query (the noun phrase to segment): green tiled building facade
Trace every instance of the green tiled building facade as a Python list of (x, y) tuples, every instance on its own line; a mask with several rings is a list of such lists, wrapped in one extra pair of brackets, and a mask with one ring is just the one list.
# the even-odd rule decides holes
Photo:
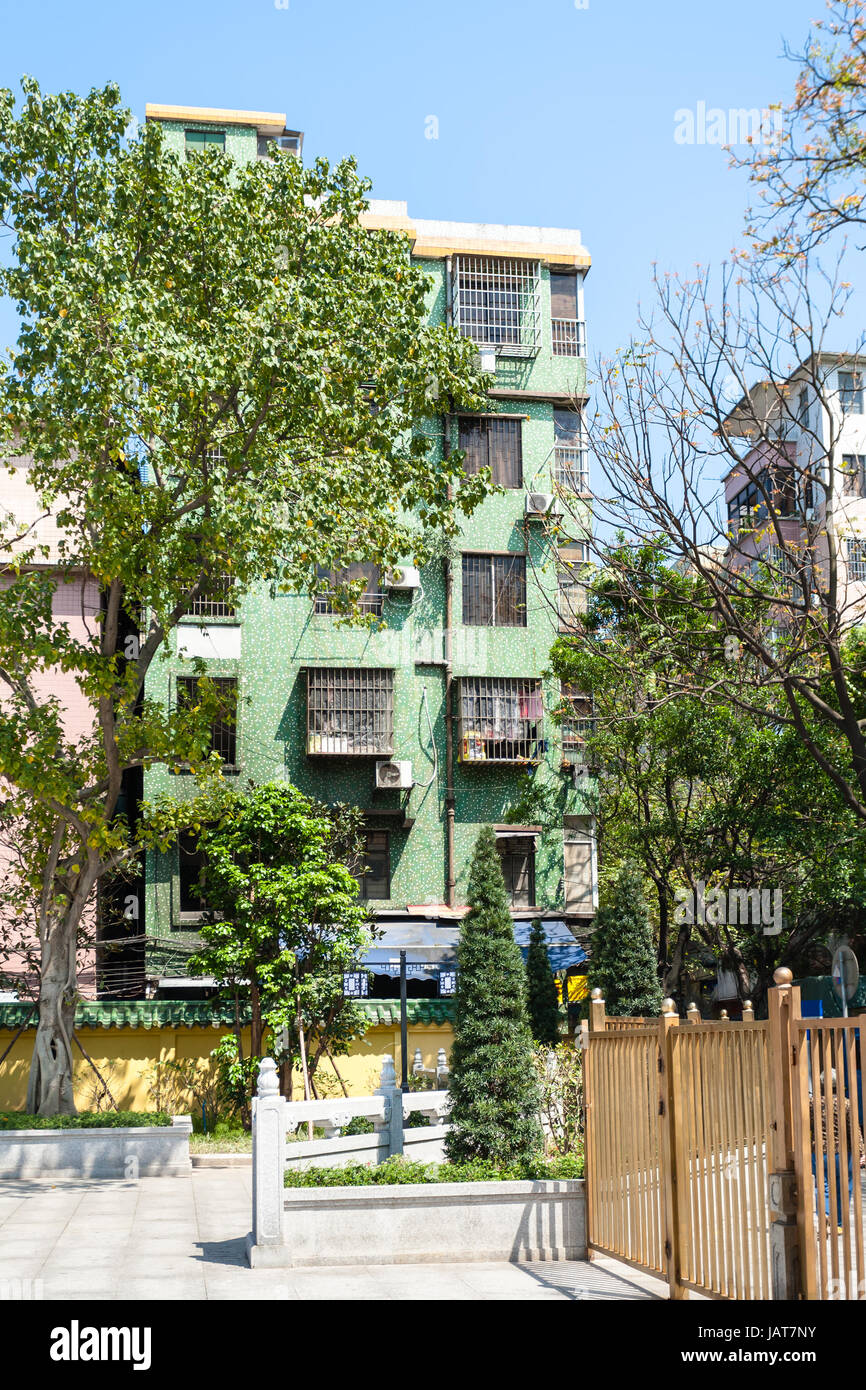
[[(577, 232), (554, 229), (412, 221), (404, 204), (373, 201), (365, 222), (406, 232), (414, 259), (428, 277), (430, 322), (449, 320), (478, 342), (482, 367), (490, 371), (490, 416), (430, 420), (433, 462), (445, 447), (467, 449), (467, 467), (488, 462), (507, 490), (490, 496), (464, 524), (458, 544), (417, 571), (370, 576), (366, 600), (383, 624), (377, 632), (343, 626), (321, 599), (279, 594), (266, 584), (184, 620), (173, 638), (173, 658), (153, 669), (147, 694), (175, 702), (196, 655), (206, 658), (208, 673), (236, 683), (237, 719), (233, 732), (222, 731), (222, 750), (242, 783), (286, 779), (322, 801), (356, 803), (366, 814), (369, 871), (361, 888), (381, 922), (454, 925), (466, 900), (468, 866), (478, 829), (485, 823), (496, 827), (515, 918), (542, 916), (579, 932), (592, 920), (596, 888), (590, 783), (581, 767), (581, 735), (588, 712), (577, 700), (570, 726), (554, 722), (564, 697), (547, 671), (552, 641), (576, 600), (582, 536), (557, 520), (559, 488), (580, 496), (586, 528), (591, 520), (581, 418), (586, 378), (582, 282), (590, 261)], [(144, 899), (146, 931), (155, 940), (146, 965), (151, 978), (178, 975), (183, 946), (195, 941), (195, 907), (187, 887), (196, 865), (192, 846), (182, 843), (173, 853), (148, 855)], [(280, 115), (148, 108), (148, 119), (160, 119), (179, 149), (209, 131), (235, 158), (256, 157), (286, 124)], [(195, 779), (160, 768), (146, 773), (144, 795), (191, 796)]]

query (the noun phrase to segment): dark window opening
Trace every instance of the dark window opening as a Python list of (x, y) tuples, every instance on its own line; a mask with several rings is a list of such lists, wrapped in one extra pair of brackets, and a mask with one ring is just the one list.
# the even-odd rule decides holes
[(526, 560), (524, 555), (487, 555), (465, 554), (462, 561), (463, 624), (475, 626), (525, 627), (527, 619), (526, 578)]
[(183, 831), (178, 837), (178, 845), (179, 915), (184, 916), (200, 916), (204, 909), (199, 887), (201, 872), (204, 865), (204, 854), (199, 845), (198, 836), (190, 831)]
[[(216, 677), (211, 679), (219, 698), (219, 712), (211, 725), (209, 751), (216, 751), (227, 768), (237, 767), (237, 743), (236, 732), (238, 683), (236, 677)], [(199, 681), (197, 677), (179, 677), (177, 681), (178, 710), (188, 709), (195, 704), (199, 695)]]
[(522, 421), (510, 418), (482, 417), (460, 417), (459, 422), (459, 449), (465, 453), (463, 468), (467, 476), (476, 474), (483, 468), (490, 467), (493, 483), (508, 488), (520, 488), (523, 481), (522, 456)]
[(389, 837), (387, 832), (371, 832), (366, 832), (363, 853), (363, 863), (358, 869), (356, 876), (359, 886), (359, 895), (364, 900), (386, 900), (390, 898), (390, 866)]
[(506, 890), (511, 906), (515, 908), (530, 908), (535, 906), (535, 839), (531, 837), (509, 837), (499, 839), (497, 845), (500, 856)]

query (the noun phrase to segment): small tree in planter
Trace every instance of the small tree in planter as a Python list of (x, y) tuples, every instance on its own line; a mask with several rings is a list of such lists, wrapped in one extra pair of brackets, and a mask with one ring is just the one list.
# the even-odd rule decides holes
[(657, 974), (656, 955), (644, 897), (641, 872), (635, 861), (626, 861), (620, 870), (608, 900), (597, 914), (592, 945), (592, 958), (589, 971), (589, 986), (601, 989), (608, 1013), (615, 1016), (648, 1016), (660, 1013), (662, 996)]
[(531, 1033), (536, 1043), (555, 1047), (560, 1039), (560, 1020), (557, 990), (548, 955), (543, 925), (540, 919), (532, 923), (526, 966), (528, 1014)]
[(448, 1159), (458, 1162), (478, 1158), (504, 1162), (529, 1158), (541, 1150), (542, 1134), (539, 1119), (539, 1095), (525, 1001), (526, 981), (521, 953), (514, 938), (494, 832), (484, 826), (476, 843), (469, 881), (470, 910), (463, 922), (457, 954), (458, 976), (454, 1041), (450, 1058), (451, 1127), (445, 1142)]

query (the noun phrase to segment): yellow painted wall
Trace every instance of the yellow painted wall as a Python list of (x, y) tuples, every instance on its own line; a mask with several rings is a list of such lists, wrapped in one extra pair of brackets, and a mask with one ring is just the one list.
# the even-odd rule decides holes
[[(154, 1063), (171, 1059), (208, 1061), (210, 1053), (227, 1031), (221, 1027), (204, 1028), (124, 1029), (82, 1029), (80, 1035), (82, 1044), (105, 1079), (120, 1110), (152, 1110), (157, 1108), (149, 1087)], [(377, 1087), (385, 1054), (393, 1057), (399, 1075), (400, 1059), (400, 1027), (375, 1025), (353, 1044), (349, 1055), (337, 1059), (337, 1065), (351, 1095), (368, 1095)], [(24, 1106), (34, 1034), (32, 1029), (22, 1033), (0, 1067), (0, 1110), (21, 1110)], [(420, 1047), (425, 1067), (435, 1067), (439, 1047), (449, 1055), (454, 1034), (450, 1024), (409, 1027), (409, 1064), (411, 1068), (415, 1048)], [(80, 1110), (94, 1109), (94, 1098), (99, 1086), (91, 1066), (75, 1048), (75, 1103)], [(339, 1084), (324, 1062), (317, 1073), (318, 1081), (327, 1094), (338, 1094)], [(0, 1029), (0, 1055), (5, 1051), (14, 1033)], [(303, 1099), (303, 1084), (299, 1073), (295, 1079), (294, 1099)]]

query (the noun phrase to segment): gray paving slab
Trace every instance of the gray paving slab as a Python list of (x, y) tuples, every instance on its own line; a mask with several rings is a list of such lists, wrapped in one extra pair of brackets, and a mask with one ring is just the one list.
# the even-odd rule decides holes
[(666, 1286), (613, 1261), (550, 1263), (497, 1263), (341, 1266), (337, 1268), (251, 1270), (246, 1263), (245, 1240), (250, 1223), (251, 1173), (248, 1168), (197, 1169), (187, 1177), (129, 1180), (0, 1180), (0, 1263), (5, 1277), (39, 1280), (42, 1298), (53, 1300), (87, 1299), (297, 1301), (556, 1301), (667, 1298)]

